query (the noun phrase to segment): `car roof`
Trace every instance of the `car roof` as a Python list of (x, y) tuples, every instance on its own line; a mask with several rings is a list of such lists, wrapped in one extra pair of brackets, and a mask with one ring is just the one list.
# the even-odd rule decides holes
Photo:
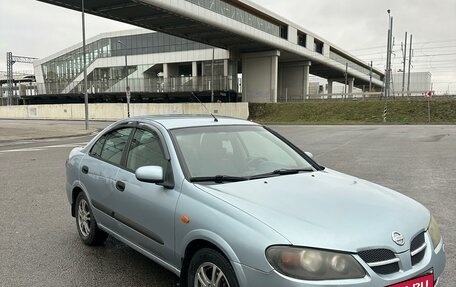
[(172, 129), (205, 126), (212, 126), (235, 125), (259, 125), (253, 122), (241, 119), (215, 115), (218, 121), (215, 121), (214, 117), (210, 115), (196, 115), (173, 114), (169, 115), (149, 115), (132, 117), (123, 121), (127, 122), (129, 121), (136, 120), (140, 122), (149, 123), (158, 123), (168, 130)]

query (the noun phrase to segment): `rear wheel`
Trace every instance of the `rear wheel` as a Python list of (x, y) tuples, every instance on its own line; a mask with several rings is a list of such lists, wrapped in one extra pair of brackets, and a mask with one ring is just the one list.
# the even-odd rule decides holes
[(99, 245), (103, 243), (106, 239), (108, 235), (107, 233), (99, 229), (96, 222), (87, 198), (83, 192), (80, 192), (77, 197), (75, 202), (76, 206), (76, 223), (78, 232), (83, 242), (87, 245)]
[(239, 287), (234, 271), (228, 260), (218, 252), (212, 249), (205, 248), (196, 252), (189, 263), (187, 286), (190, 287)]

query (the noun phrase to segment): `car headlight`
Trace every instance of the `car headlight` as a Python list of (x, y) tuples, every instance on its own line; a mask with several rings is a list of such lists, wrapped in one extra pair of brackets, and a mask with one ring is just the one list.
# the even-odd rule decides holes
[(347, 279), (362, 278), (367, 274), (362, 266), (349, 254), (339, 253), (309, 248), (304, 248), (285, 246), (271, 246), (266, 251), (266, 257), (270, 264), (279, 272), (284, 275), (298, 279), (307, 280), (326, 280)]
[(436, 246), (437, 247), (441, 240), (442, 239), (439, 227), (434, 217), (432, 215), (429, 224), (428, 231), (431, 237), (432, 242), (435, 250)]

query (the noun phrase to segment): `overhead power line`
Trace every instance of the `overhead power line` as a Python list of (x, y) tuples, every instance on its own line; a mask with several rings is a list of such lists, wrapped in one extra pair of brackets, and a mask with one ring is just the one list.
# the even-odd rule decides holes
[(426, 46), (426, 47), (415, 48), (415, 50), (422, 50), (439, 49), (447, 49), (456, 48), (456, 45), (451, 45), (453, 46), (438, 46), (432, 47), (434, 46), (430, 47)]
[(447, 53), (433, 54), (417, 55), (413, 55), (413, 57), (432, 57), (445, 56), (456, 55), (456, 51), (455, 53)]
[[(449, 39), (445, 40), (440, 40), (432, 41), (418, 42), (413, 45), (417, 45), (430, 44), (437, 43), (452, 43), (452, 42), (456, 43), (456, 39), (447, 40)], [(384, 45), (380, 45), (382, 46), (375, 46), (362, 48), (354, 49), (347, 50), (348, 52), (359, 51), (375, 49), (384, 49)]]

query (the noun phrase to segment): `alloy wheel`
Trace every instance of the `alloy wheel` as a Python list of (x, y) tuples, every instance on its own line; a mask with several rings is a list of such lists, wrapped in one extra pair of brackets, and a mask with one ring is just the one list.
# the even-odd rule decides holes
[(215, 263), (206, 262), (201, 265), (197, 270), (194, 282), (194, 287), (228, 287), (230, 286), (227, 279), (225, 275), (219, 267)]
[(88, 203), (85, 199), (81, 199), (79, 203), (78, 210), (78, 221), (79, 229), (83, 237), (88, 237), (90, 233), (90, 229), (91, 217), (90, 210), (88, 204)]

